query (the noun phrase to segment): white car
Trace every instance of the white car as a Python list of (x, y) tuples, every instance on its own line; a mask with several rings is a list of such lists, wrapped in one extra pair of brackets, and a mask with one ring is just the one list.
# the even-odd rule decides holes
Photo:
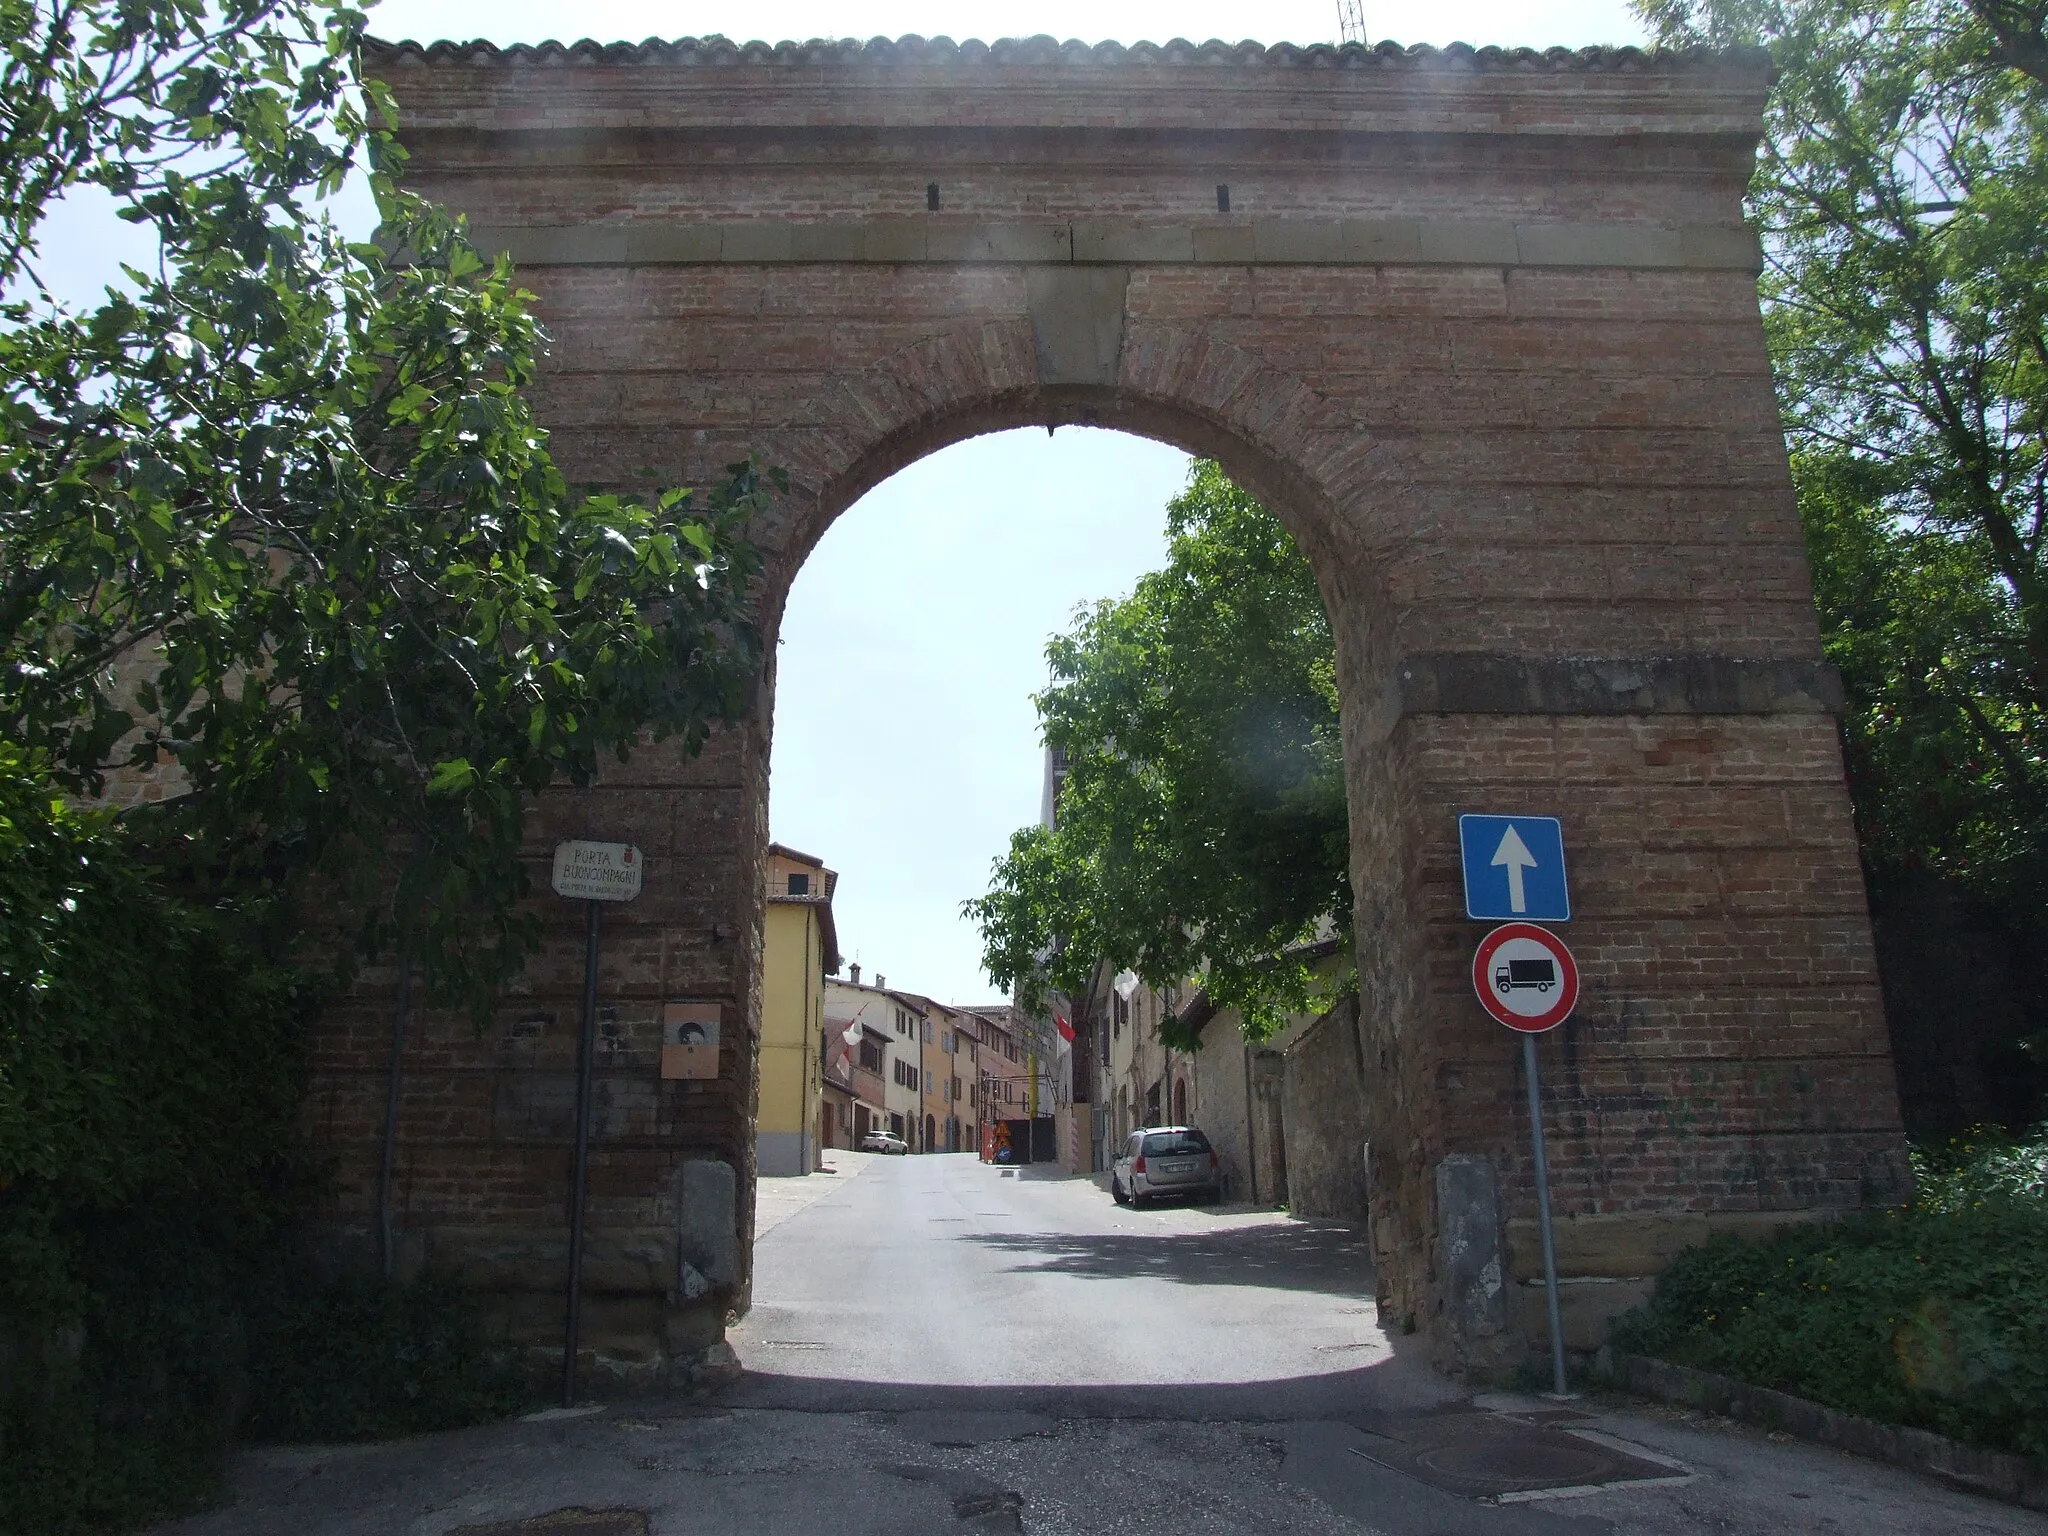
[(860, 1150), (874, 1153), (907, 1155), (909, 1149), (904, 1139), (891, 1132), (876, 1130), (863, 1135), (860, 1144)]

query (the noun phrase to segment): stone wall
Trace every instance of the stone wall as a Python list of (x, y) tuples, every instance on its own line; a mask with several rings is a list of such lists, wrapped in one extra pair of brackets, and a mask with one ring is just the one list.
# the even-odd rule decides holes
[(1362, 1040), (1356, 999), (1346, 999), (1308, 1024), (1285, 1045), (1283, 1107), (1288, 1205), (1296, 1216), (1364, 1225), (1367, 1218), (1365, 1084)]
[[(469, 213), (485, 245), (513, 252), (554, 336), (538, 400), (571, 480), (700, 482), (751, 449), (791, 471), (793, 492), (767, 527), (762, 616), (771, 640), (789, 582), (831, 519), (893, 470), (968, 434), (1076, 422), (1130, 430), (1213, 456), (1289, 525), (1316, 569), (1336, 635), (1352, 832), (1375, 1255), (1390, 1318), (1428, 1330), (1446, 1362), (1486, 1365), (1522, 1347), (1520, 1337), (1465, 1338), (1445, 1293), (1437, 1173), (1448, 1157), (1490, 1159), (1509, 1226), (1531, 1208), (1511, 1049), (1472, 1000), (1454, 833), (1459, 811), (1542, 812), (1564, 817), (1587, 999), (1546, 1069), (1559, 1208), (1642, 1254), (1673, 1219), (1788, 1217), (1896, 1198), (1905, 1188), (1902, 1143), (1838, 750), (1756, 303), (1757, 245), (1740, 218), (1769, 66), (1762, 58), (934, 44), (743, 48), (720, 42), (606, 50), (371, 49), (401, 105), (416, 184)], [(613, 1356), (656, 1373), (700, 1350), (744, 1296), (751, 1224), (753, 1065), (771, 675), (756, 720), (691, 763), (649, 752), (586, 795), (545, 797), (534, 818), (535, 861), (557, 836), (633, 837), (648, 853), (646, 895), (614, 923), (604, 984), (612, 1019), (591, 1217)], [(435, 1024), (414, 1056), (403, 1118), (405, 1227), (503, 1297), (509, 1333), (544, 1351), (557, 1313), (568, 1152), (562, 1118), (581, 938), (566, 909), (548, 951), (487, 1036)], [(314, 1114), (342, 1179), (337, 1224), (365, 1223), (389, 1024), (374, 978), (322, 1038)], [(736, 1273), (704, 1295), (679, 1285), (684, 1163), (696, 1157), (733, 1166)], [(660, 1084), (647, 1034), (656, 1004), (680, 996), (725, 1004), (729, 1052), (715, 1084)]]
[(1261, 1196), (1270, 1204), (1270, 1188), (1256, 1187), (1250, 1132), (1252, 1105), (1249, 1079), (1250, 1055), (1243, 1039), (1240, 1022), (1233, 1010), (1215, 1014), (1202, 1029), (1200, 1050), (1196, 1053), (1190, 1121), (1204, 1131), (1220, 1161), (1225, 1200), (1248, 1203)]

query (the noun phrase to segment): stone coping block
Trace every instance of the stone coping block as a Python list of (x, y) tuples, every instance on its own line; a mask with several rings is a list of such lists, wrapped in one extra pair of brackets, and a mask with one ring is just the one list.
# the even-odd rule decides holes
[(1599, 1369), (1609, 1380), (1628, 1391), (1664, 1402), (1698, 1408), (1927, 1475), (1957, 1488), (2035, 1510), (2048, 1511), (2048, 1468), (2023, 1456), (1966, 1445), (1929, 1431), (1890, 1425), (1842, 1412), (1783, 1392), (1650, 1357), (1603, 1351)]
[(1527, 658), (1479, 652), (1412, 654), (1401, 662), (1399, 680), (1404, 713), (1613, 715), (1622, 714), (1837, 714), (1845, 699), (1839, 671), (1826, 662), (1798, 660), (1761, 660), (1699, 654), (1648, 658)]
[(567, 225), (479, 225), (471, 232), (479, 251), (508, 252), (519, 265), (866, 264), (1022, 264), (1565, 267), (1759, 272), (1761, 247), (1751, 229), (1716, 225), (1473, 222), (1410, 218), (1360, 219), (1249, 219), (1185, 225), (1085, 220), (1044, 223), (981, 223), (933, 219), (769, 220), (693, 223), (637, 220)]

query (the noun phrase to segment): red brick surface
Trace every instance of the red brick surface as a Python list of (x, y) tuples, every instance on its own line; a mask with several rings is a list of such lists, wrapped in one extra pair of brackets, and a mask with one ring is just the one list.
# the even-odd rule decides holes
[[(1368, 1097), (1376, 1247), (1386, 1302), (1463, 1351), (1436, 1312), (1431, 1167), (1448, 1151), (1494, 1156), (1511, 1218), (1530, 1208), (1516, 1051), (1473, 1001), (1454, 835), (1458, 811), (1532, 811), (1565, 817), (1586, 1001), (1543, 1049), (1559, 1209), (1615, 1217), (1834, 1209), (1898, 1196), (1903, 1149), (1835, 729), (1809, 702), (1765, 713), (1400, 712), (1404, 657), (1818, 660), (1817, 634), (1751, 277), (1733, 270), (1434, 265), (1128, 265), (1114, 382), (1074, 382), (1043, 371), (1025, 266), (773, 262), (527, 267), (554, 338), (539, 400), (570, 478), (633, 485), (642, 468), (694, 483), (751, 449), (790, 470), (795, 489), (767, 529), (766, 621), (824, 528), (868, 486), (936, 447), (991, 428), (1072, 421), (1125, 428), (1215, 456), (1291, 526), (1318, 569), (1340, 644), (1365, 1016), (1381, 1048)], [(386, 56), (422, 186), (492, 230), (642, 221), (1127, 219), (1226, 227), (1234, 217), (1537, 219), (1620, 227), (1737, 226), (1764, 83), (1757, 61), (1401, 61), (1238, 55), (923, 52), (729, 55), (705, 48), (599, 59)], [(751, 1235), (751, 1135), (769, 688), (757, 721), (691, 762), (644, 752), (589, 793), (545, 796), (532, 821), (536, 876), (558, 836), (630, 837), (648, 853), (644, 896), (607, 919), (592, 1222), (625, 1359), (684, 1352), (714, 1338), (720, 1295), (692, 1310), (673, 1294), (676, 1166), (688, 1155), (727, 1156), (742, 1170), (741, 1239)], [(552, 941), (488, 1033), (437, 1021), (413, 1047), (402, 1124), (404, 1225), (501, 1297), (506, 1328), (544, 1346), (568, 1200), (566, 1119), (581, 963), (579, 918), (560, 903)], [(312, 1119), (339, 1166), (341, 1224), (367, 1221), (388, 1039), (387, 1004), (370, 988), (323, 1026)], [(724, 1074), (714, 1083), (660, 1082), (653, 1068), (658, 1003), (686, 997), (727, 1003)]]

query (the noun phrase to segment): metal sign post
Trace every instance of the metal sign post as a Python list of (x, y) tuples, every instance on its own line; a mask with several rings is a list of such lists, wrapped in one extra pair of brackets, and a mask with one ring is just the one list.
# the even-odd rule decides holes
[(1492, 930), (1481, 940), (1473, 961), (1473, 982), (1483, 1007), (1496, 1021), (1521, 1034), (1544, 1274), (1555, 1396), (1568, 1396), (1556, 1267), (1554, 1236), (1535, 1037), (1558, 1026), (1570, 1015), (1579, 994), (1580, 980), (1576, 963), (1563, 942), (1548, 931), (1527, 922), (1510, 922)]
[(1521, 1036), (1529, 1107), (1532, 1148), (1537, 1195), (1555, 1395), (1565, 1397), (1568, 1391), (1562, 1335), (1553, 1227), (1539, 1087), (1535, 1034), (1525, 1033)]
[(578, 1369), (582, 1261), (584, 1240), (597, 1000), (601, 905), (606, 901), (631, 901), (640, 891), (644, 865), (637, 849), (628, 844), (571, 841), (556, 845), (552, 885), (557, 894), (586, 902), (586, 970), (578, 1051), (568, 1277), (562, 1388), (563, 1407), (575, 1406)]

